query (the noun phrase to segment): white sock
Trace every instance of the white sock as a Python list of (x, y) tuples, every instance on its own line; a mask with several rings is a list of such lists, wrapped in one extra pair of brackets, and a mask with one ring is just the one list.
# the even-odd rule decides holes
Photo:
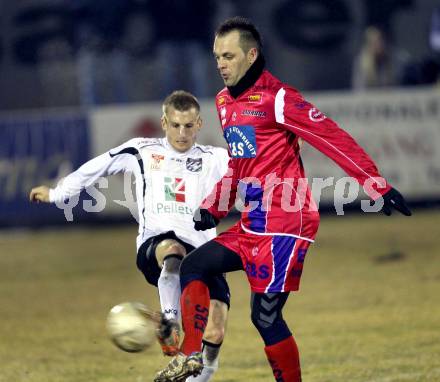
[(186, 379), (186, 382), (208, 382), (211, 378), (218, 368), (218, 361), (219, 349), (220, 345), (213, 347), (208, 344), (204, 341), (202, 354), (203, 356), (203, 362), (204, 366), (202, 372), (199, 376), (195, 377), (190, 377)]
[(180, 278), (178, 273), (170, 272), (166, 269), (166, 265), (162, 269), (158, 282), (158, 287), (161, 306), (161, 309), (164, 314), (166, 318), (173, 319), (179, 322), (180, 318), (180, 297), (181, 293), (180, 286)]

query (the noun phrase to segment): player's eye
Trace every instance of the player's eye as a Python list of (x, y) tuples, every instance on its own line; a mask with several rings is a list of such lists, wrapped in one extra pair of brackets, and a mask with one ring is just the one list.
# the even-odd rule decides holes
[(191, 128), (195, 125), (193, 123), (189, 123), (184, 126), (187, 128)]

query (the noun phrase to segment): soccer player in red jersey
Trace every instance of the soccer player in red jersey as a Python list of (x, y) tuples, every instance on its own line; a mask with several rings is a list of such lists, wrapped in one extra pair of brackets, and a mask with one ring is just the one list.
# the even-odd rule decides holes
[(226, 86), (216, 97), (217, 110), (224, 136), (229, 146), (230, 159), (228, 172), (204, 202), (194, 220), (196, 230), (203, 230), (214, 227), (228, 212), (237, 197), (244, 202), (245, 207), (238, 223), (217, 237), (198, 248), (184, 259), (180, 268), (182, 321), (185, 336), (178, 356), (156, 376), (155, 382), (180, 381), (186, 375), (191, 375), (203, 367), (200, 358), (201, 343), (209, 306), (209, 296), (206, 280), (210, 275), (239, 270), (246, 272), (252, 292), (251, 303), (252, 309), (251, 318), (265, 344), (265, 351), (276, 381), (301, 382), (299, 354), (296, 343), (282, 316), (282, 309), (290, 292), (298, 290), (305, 257), (308, 247), (314, 240), (319, 224), (319, 214), (306, 182), (300, 151), (299, 138), (303, 139), (330, 158), (361, 184), (368, 195), (373, 199), (378, 210), (390, 215), (393, 208), (407, 216), (412, 215), (402, 195), (381, 177), (375, 164), (353, 138), (311, 104), (295, 89), (283, 83), (266, 70), (259, 33), (252, 23), (240, 17), (235, 17), (224, 22), (215, 33), (214, 52), (218, 69)]

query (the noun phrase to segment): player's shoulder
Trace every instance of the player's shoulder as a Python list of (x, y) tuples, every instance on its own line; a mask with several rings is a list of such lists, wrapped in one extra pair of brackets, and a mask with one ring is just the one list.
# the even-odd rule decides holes
[(215, 101), (216, 106), (218, 109), (223, 106), (231, 100), (232, 100), (228, 90), (225, 86), (221, 91), (217, 93), (216, 98), (216, 103)]
[(286, 94), (293, 97), (303, 98), (301, 94), (297, 89), (290, 85), (282, 81), (276, 77), (266, 69), (263, 73), (262, 78), (261, 85), (264, 89), (275, 97), (281, 93)]
[(208, 145), (204, 145), (196, 143), (195, 143), (193, 147), (193, 150), (200, 153), (215, 156), (227, 154), (227, 150), (225, 148), (216, 146)]
[(165, 148), (164, 142), (164, 138), (150, 138), (141, 137), (137, 138), (133, 139), (135, 145), (139, 148), (143, 148), (147, 147), (154, 148)]

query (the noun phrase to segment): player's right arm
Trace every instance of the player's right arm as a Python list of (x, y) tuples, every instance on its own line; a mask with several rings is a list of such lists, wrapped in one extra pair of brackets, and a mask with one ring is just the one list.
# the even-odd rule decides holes
[(76, 170), (59, 181), (55, 188), (50, 188), (44, 185), (37, 186), (30, 191), (29, 198), (31, 202), (37, 202), (54, 203), (61, 202), (78, 194), (84, 189), (94, 184), (100, 177), (104, 177), (126, 171), (131, 169), (132, 164), (137, 164), (137, 159), (132, 155), (116, 155), (113, 153), (119, 153), (128, 148), (136, 147), (136, 139), (132, 139), (124, 144), (94, 158), (85, 163)]

